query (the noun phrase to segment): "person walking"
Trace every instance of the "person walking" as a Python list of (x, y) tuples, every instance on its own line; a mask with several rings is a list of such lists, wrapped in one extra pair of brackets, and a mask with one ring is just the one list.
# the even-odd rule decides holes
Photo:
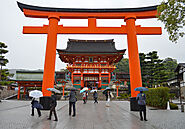
[(76, 109), (75, 105), (77, 100), (76, 93), (76, 92), (72, 90), (70, 93), (69, 98), (69, 116), (71, 116), (72, 108), (73, 106), (73, 113), (72, 117), (75, 117), (76, 115)]
[(34, 116), (34, 108), (36, 108), (38, 113), (39, 118), (41, 115), (41, 111), (40, 110), (41, 106), (38, 101), (38, 99), (34, 98), (33, 97), (31, 103), (32, 107), (32, 111), (31, 116)]
[(106, 107), (110, 107), (109, 102), (110, 102), (111, 94), (110, 96), (110, 91), (109, 90), (105, 93), (106, 99), (107, 103), (106, 101)]
[(83, 92), (83, 97), (82, 95), (84, 103), (82, 104), (86, 104), (87, 100), (88, 93), (86, 92), (87, 91)]
[(54, 92), (52, 92), (51, 99), (50, 112), (48, 120), (51, 120), (52, 112), (54, 113), (55, 119), (54, 121), (58, 121), (57, 114), (56, 113), (56, 109), (55, 109), (57, 105), (56, 96)]
[(146, 116), (146, 104), (145, 99), (146, 101), (146, 95), (142, 92), (144, 91), (139, 91), (141, 92), (137, 95), (136, 100), (138, 100), (139, 110), (140, 116), (140, 120), (143, 121), (143, 120), (142, 111), (144, 115), (144, 120), (147, 121)]
[(87, 104), (88, 96), (88, 91), (85, 91), (86, 95), (86, 102)]
[(94, 99), (94, 103), (98, 103), (97, 98), (98, 100), (98, 95), (97, 91), (94, 91), (93, 95)]

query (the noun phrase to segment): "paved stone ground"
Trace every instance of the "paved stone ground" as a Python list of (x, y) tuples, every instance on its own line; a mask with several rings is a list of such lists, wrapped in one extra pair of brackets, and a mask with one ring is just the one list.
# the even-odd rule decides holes
[(36, 110), (35, 112), (35, 116), (30, 115), (31, 108), (30, 101), (4, 100), (0, 105), (0, 129), (185, 129), (185, 113), (181, 113), (180, 110), (173, 111), (169, 110), (149, 110), (149, 106), (147, 109), (147, 116), (148, 120), (147, 122), (139, 120), (139, 113), (137, 112), (130, 111), (130, 106), (128, 101), (114, 101), (110, 102), (110, 107), (105, 106), (106, 101), (101, 101), (97, 104), (94, 104), (93, 101), (88, 101), (87, 104), (82, 104), (82, 101), (78, 101), (76, 106), (77, 108), (77, 114), (74, 118), (68, 115), (68, 101), (59, 101), (57, 107), (57, 113), (59, 120), (58, 122), (53, 121), (53, 117), (51, 121), (47, 119), (49, 111), (42, 111), (42, 116), (38, 117)]

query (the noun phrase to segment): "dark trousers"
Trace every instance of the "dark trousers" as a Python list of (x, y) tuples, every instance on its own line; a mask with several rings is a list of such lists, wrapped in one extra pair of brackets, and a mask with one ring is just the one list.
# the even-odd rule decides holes
[(76, 110), (75, 105), (76, 102), (69, 102), (69, 115), (71, 115), (72, 105), (73, 107), (73, 116), (77, 115), (76, 114)]
[(98, 97), (94, 97), (94, 101), (96, 102), (93, 103), (98, 103), (97, 98)]
[(140, 118), (142, 120), (143, 120), (142, 111), (144, 115), (144, 120), (146, 120), (146, 105), (139, 105)]
[[(36, 108), (38, 113), (39, 118), (41, 116), (41, 112), (39, 108)], [(32, 107), (32, 114), (30, 115), (34, 116), (34, 107)]]
[(106, 102), (108, 99), (108, 95), (106, 95)]
[(55, 118), (55, 120), (58, 120), (55, 108), (55, 106), (52, 106), (50, 109), (49, 119), (51, 119), (52, 113), (53, 111)]
[(82, 104), (86, 104), (86, 99), (83, 99), (84, 103)]

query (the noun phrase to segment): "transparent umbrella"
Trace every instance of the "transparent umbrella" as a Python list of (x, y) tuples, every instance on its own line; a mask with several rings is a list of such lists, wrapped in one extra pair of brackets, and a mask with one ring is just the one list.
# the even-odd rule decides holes
[(81, 90), (86, 90), (87, 92), (88, 88), (86, 87), (85, 87)]
[(32, 90), (34, 91), (30, 91), (29, 94), (30, 97), (38, 98), (43, 97), (43, 93), (41, 91), (37, 90)]
[(96, 91), (98, 90), (94, 89), (90, 91), (90, 93), (94, 93), (95, 91), (98, 92)]
[(148, 91), (148, 88), (142, 87), (138, 87), (133, 90), (137, 91)]
[(80, 93), (82, 93), (86, 91), (87, 90), (82, 89), (81, 91), (80, 89)]
[(60, 91), (54, 88), (47, 88), (47, 90), (53, 92), (58, 93), (62, 93)]

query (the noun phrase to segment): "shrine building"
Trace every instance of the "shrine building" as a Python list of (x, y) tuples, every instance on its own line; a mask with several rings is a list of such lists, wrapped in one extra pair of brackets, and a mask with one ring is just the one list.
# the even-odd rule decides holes
[(109, 85), (111, 78), (111, 72), (112, 72), (116, 69), (115, 63), (119, 62), (122, 59), (126, 49), (121, 50), (117, 50), (115, 47), (115, 43), (113, 39), (107, 40), (82, 40), (70, 39), (67, 43), (67, 48), (65, 49), (57, 49), (59, 56), (59, 57), (63, 62), (68, 63), (67, 68), (71, 74), (71, 79), (73, 86), (79, 89), (84, 87), (88, 87), (92, 89), (94, 87), (98, 88), (99, 89), (104, 89)]

